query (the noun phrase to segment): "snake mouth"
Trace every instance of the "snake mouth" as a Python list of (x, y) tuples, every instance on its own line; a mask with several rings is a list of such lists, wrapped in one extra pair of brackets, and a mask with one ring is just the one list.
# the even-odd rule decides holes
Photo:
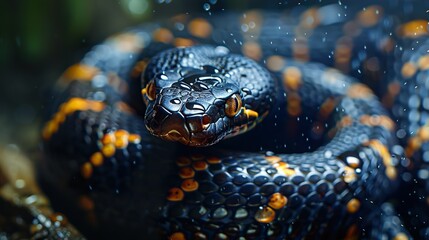
[(171, 129), (173, 130), (170, 130), (165, 134), (160, 135), (160, 137), (166, 140), (171, 141), (175, 141), (179, 142), (183, 144), (189, 144), (190, 140), (190, 135), (188, 134), (184, 134), (175, 129)]

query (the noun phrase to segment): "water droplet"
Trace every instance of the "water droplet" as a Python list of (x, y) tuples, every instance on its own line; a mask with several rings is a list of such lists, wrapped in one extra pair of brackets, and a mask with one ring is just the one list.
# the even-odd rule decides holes
[(205, 3), (203, 4), (203, 8), (205, 11), (209, 11), (210, 9), (210, 4), (209, 3)]

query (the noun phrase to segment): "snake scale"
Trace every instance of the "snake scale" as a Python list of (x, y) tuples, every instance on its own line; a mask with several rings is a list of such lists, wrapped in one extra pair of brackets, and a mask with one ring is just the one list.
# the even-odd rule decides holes
[[(395, 239), (425, 238), (428, 224), (425, 180), (429, 175), (429, 127), (427, 123), (429, 106), (429, 66), (427, 21), (415, 19), (405, 22), (394, 16), (385, 13), (381, 6), (368, 6), (351, 13), (339, 4), (308, 8), (297, 8), (287, 11), (248, 11), (244, 13), (224, 13), (202, 18), (183, 14), (158, 23), (148, 23), (113, 36), (87, 53), (81, 62), (72, 66), (65, 71), (54, 91), (43, 132), (45, 155), (40, 165), (40, 180), (55, 207), (65, 213), (74, 224), (90, 238), (141, 237), (148, 239)], [(398, 209), (405, 221), (405, 228), (388, 199), (406, 209)]]

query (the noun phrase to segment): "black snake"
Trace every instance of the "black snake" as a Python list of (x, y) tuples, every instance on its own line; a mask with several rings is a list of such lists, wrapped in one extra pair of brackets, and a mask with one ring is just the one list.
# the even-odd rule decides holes
[[(403, 195), (397, 194), (399, 185), (410, 180), (414, 169), (425, 169), (421, 164), (429, 158), (429, 128), (426, 123), (429, 106), (427, 70), (429, 66), (427, 21), (416, 20), (403, 23), (393, 16), (384, 15), (381, 6), (370, 6), (346, 16), (337, 4), (319, 8), (299, 9), (287, 13), (250, 11), (243, 14), (226, 14), (202, 18), (180, 15), (162, 23), (147, 24), (111, 37), (88, 53), (80, 63), (72, 66), (62, 75), (43, 133), (47, 158), (41, 165), (41, 179), (53, 201), (87, 236), (145, 236), (175, 239), (310, 239), (362, 238), (373, 239), (407, 239), (411, 237), (399, 222), (390, 204), (383, 204), (388, 198), (401, 199)], [(411, 220), (413, 226), (424, 229), (424, 220)], [(192, 148), (163, 140), (174, 141), (199, 148)], [(341, 71), (360, 79), (359, 83)], [(414, 236), (424, 236), (423, 230)], [(382, 96), (380, 104), (376, 95)]]

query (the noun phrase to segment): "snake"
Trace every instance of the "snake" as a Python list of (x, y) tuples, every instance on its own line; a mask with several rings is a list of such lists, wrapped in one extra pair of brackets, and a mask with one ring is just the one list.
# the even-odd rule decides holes
[[(347, 15), (340, 4), (297, 9), (287, 11), (252, 11), (195, 17), (185, 14), (163, 21), (144, 24), (113, 36), (88, 52), (82, 60), (65, 71), (54, 89), (47, 105), (47, 120), (42, 132), (44, 156), (39, 165), (39, 179), (54, 206), (62, 212), (89, 238), (111, 238), (190, 239), (408, 239), (427, 236), (425, 214), (418, 216), (406, 212), (410, 209), (426, 209), (428, 204), (420, 199), (427, 194), (425, 184), (428, 171), (425, 164), (429, 157), (428, 91), (429, 47), (427, 21), (415, 19), (407, 21), (386, 13), (382, 6), (370, 5)], [(409, 206), (401, 216), (407, 218), (404, 226), (389, 199)], [(410, 233), (404, 227), (418, 229)]]

